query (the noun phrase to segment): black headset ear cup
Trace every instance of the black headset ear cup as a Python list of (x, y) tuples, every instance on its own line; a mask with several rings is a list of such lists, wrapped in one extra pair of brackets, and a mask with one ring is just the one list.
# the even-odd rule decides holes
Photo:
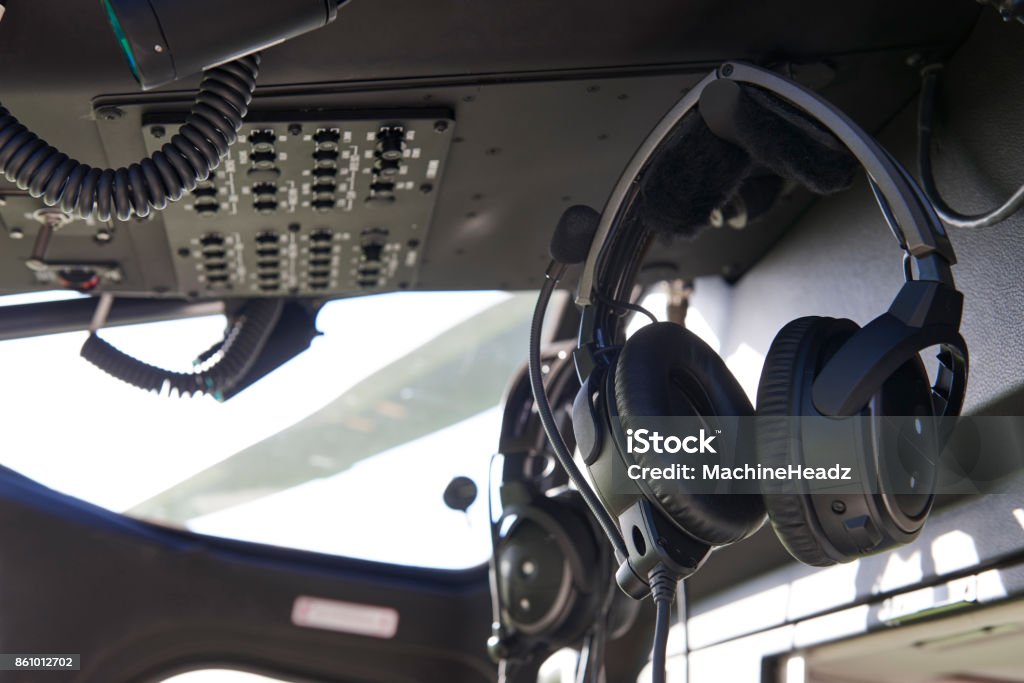
[[(758, 387), (758, 421), (757, 436), (758, 460), (767, 467), (783, 467), (794, 462), (793, 448), (799, 446), (799, 436), (794, 433), (795, 416), (800, 415), (796, 394), (801, 373), (814, 370), (807, 360), (825, 328), (836, 322), (832, 317), (802, 317), (787, 325), (777, 334), (768, 351)], [(796, 492), (793, 481), (783, 478), (763, 480), (761, 484), (769, 519), (777, 537), (788, 552), (800, 561), (813, 566), (826, 566), (837, 563), (826, 555), (814, 531), (816, 523), (804, 497)], [(852, 324), (851, 336), (858, 326)]]
[[(693, 415), (716, 416), (753, 416), (753, 409), (741, 386), (715, 351), (693, 333), (674, 323), (655, 323), (642, 328), (627, 341), (617, 360), (614, 377), (616, 407), (624, 430), (631, 428), (632, 418)], [(651, 479), (647, 483), (659, 507), (684, 531), (698, 540), (711, 545), (725, 545), (746, 538), (764, 523), (764, 503), (755, 495), (681, 495), (673, 484), (664, 480)], [(655, 465), (652, 454), (624, 454), (624, 458), (632, 458), (641, 466)]]
[[(895, 453), (871, 439), (873, 451), (859, 454), (858, 461), (877, 470), (860, 474), (869, 482), (880, 476), (894, 490), (877, 494), (861, 493), (856, 519), (866, 518), (873, 531), (869, 536), (848, 533), (830, 517), (824, 521), (816, 514), (813, 496), (803, 492), (798, 478), (762, 479), (761, 487), (771, 523), (779, 539), (795, 559), (813, 566), (827, 566), (886, 550), (912, 541), (927, 517), (933, 498), (929, 488), (922, 487), (920, 493), (902, 494), (889, 466)], [(803, 449), (801, 420), (818, 414), (811, 399), (813, 384), (825, 363), (861, 328), (851, 320), (810, 317), (791, 322), (777, 335), (767, 355), (759, 387), (756, 436), (758, 458), (764, 467), (784, 467), (809, 462)], [(890, 376), (865, 408), (863, 416), (874, 420), (873, 432), (883, 434), (887, 423), (878, 419), (888, 416), (929, 415), (931, 407), (931, 390), (925, 365), (917, 355)], [(926, 482), (934, 473), (911, 471), (913, 478)]]
[(575, 643), (591, 628), (600, 615), (612, 585), (611, 557), (606, 547), (598, 541), (598, 533), (577, 491), (565, 490), (554, 496), (539, 495), (528, 503), (508, 508), (501, 522), (512, 521), (508, 530), (494, 549), (497, 569), (495, 584), (500, 596), (502, 622), (518, 633), (561, 646)]
[[(809, 391), (828, 342), (842, 343), (860, 329), (853, 321), (819, 317), (804, 317), (789, 323), (776, 336), (768, 352), (762, 371), (757, 398), (757, 452), (760, 463), (767, 467), (783, 467), (801, 461), (800, 454), (793, 450), (801, 447), (799, 436), (795, 431), (801, 410), (802, 392)], [(822, 535), (806, 497), (797, 491), (794, 480), (782, 478), (763, 480), (761, 486), (770, 521), (779, 539), (795, 559), (812, 566), (827, 566), (837, 563), (826, 552), (822, 544)]]

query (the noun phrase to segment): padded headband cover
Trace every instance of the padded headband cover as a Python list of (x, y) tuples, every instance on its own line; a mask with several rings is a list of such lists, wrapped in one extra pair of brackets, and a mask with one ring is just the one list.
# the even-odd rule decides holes
[(786, 102), (756, 87), (741, 85), (742, 93), (735, 114), (736, 145), (718, 137), (709, 129), (697, 108), (685, 116), (659, 147), (643, 175), (631, 218), (638, 220), (654, 233), (671, 236), (695, 237), (708, 225), (711, 211), (724, 206), (756, 168), (763, 167), (783, 178), (797, 182), (816, 194), (829, 194), (844, 190), (851, 185), (859, 164), (840, 141), (820, 124)]

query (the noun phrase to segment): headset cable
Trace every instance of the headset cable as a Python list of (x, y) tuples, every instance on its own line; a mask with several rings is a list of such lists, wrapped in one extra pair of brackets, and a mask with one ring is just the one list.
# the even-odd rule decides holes
[(931, 64), (922, 70), (923, 81), (920, 94), (918, 126), (918, 161), (922, 187), (928, 199), (943, 222), (951, 227), (965, 229), (985, 228), (998, 224), (1018, 211), (1024, 204), (1024, 184), (1020, 187), (1001, 205), (987, 212), (970, 215), (961, 213), (950, 207), (942, 197), (933, 174), (932, 141), (937, 96), (939, 73), (944, 67), (940, 64)]

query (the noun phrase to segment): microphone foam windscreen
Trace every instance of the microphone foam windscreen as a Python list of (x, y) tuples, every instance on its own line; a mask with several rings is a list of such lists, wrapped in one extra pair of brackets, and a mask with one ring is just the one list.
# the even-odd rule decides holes
[(592, 208), (584, 205), (576, 205), (567, 209), (562, 215), (552, 238), (549, 249), (551, 258), (557, 262), (567, 265), (573, 265), (585, 262), (600, 222), (600, 214)]

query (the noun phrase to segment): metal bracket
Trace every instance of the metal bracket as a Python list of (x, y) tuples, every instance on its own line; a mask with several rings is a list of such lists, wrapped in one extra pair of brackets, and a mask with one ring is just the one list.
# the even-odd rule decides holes
[(47, 260), (47, 253), (52, 239), (56, 232), (72, 221), (72, 216), (55, 209), (42, 209), (34, 213), (33, 218), (41, 223), (41, 227), (36, 237), (31, 257), (25, 262), (26, 267), (35, 273), (38, 281), (44, 284), (55, 284), (62, 288), (89, 293), (105, 281), (119, 284), (123, 279), (123, 272), (119, 264), (108, 262), (52, 262)]

